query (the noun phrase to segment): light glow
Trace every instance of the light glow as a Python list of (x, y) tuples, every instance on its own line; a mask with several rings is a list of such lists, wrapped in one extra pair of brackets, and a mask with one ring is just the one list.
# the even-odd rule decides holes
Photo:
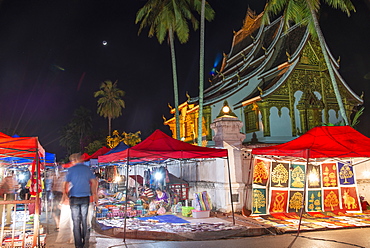
[(223, 113), (227, 114), (228, 113), (230, 112), (230, 108), (228, 106), (224, 106), (222, 109)]
[(19, 173), (19, 180), (22, 180), (22, 182), (25, 178), (25, 174), (21, 173), (20, 175)]
[(311, 173), (309, 175), (309, 181), (314, 183), (315, 182), (319, 182), (319, 178), (318, 178), (317, 174)]
[(162, 179), (163, 178), (162, 173), (157, 172), (155, 175), (155, 179), (158, 181)]

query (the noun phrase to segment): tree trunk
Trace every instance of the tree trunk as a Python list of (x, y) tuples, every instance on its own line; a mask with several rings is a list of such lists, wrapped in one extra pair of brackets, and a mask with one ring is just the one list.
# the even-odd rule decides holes
[(169, 31), (169, 37), (171, 53), (172, 66), (173, 76), (174, 96), (175, 106), (175, 110), (176, 130), (176, 139), (180, 140), (180, 128), (179, 115), (179, 111), (178, 106), (179, 108), (178, 89), (177, 73), (176, 64), (176, 60), (174, 44), (174, 40), (172, 28)]
[(329, 56), (325, 47), (325, 43), (321, 29), (315, 12), (309, 0), (306, 0), (308, 6), (310, 10), (314, 23), (315, 28), (324, 57), (328, 70), (337, 102), (340, 110), (341, 115), (345, 123), (345, 125), (349, 125), (349, 123), (345, 109), (343, 103), (339, 90), (335, 77), (334, 72)]
[(109, 135), (108, 133), (109, 137), (112, 133), (111, 132), (111, 119), (113, 118), (108, 117), (108, 129)]
[(198, 146), (202, 146), (202, 138), (203, 130), (202, 132), (203, 124), (203, 99), (204, 79), (204, 46), (205, 26), (205, 0), (202, 0), (201, 15), (200, 39), (200, 61), (199, 82), (199, 100), (198, 121)]

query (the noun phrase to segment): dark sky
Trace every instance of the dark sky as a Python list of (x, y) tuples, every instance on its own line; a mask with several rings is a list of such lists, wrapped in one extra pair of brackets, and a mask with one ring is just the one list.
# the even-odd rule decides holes
[[(139, 0), (92, 0), (88, 1), (72, 0), (4, 0), (0, 8), (0, 131), (14, 129), (23, 136), (38, 136), (41, 143), (49, 153), (57, 153), (58, 158), (64, 158), (64, 151), (59, 146), (60, 128), (69, 122), (75, 109), (82, 105), (93, 112), (94, 130), (107, 129), (107, 120), (96, 114), (96, 99), (93, 94), (104, 80), (118, 81), (118, 87), (126, 92), (124, 99), (126, 106), (121, 117), (112, 121), (113, 129), (129, 132), (142, 131), (142, 138), (146, 138), (151, 132), (158, 128), (169, 133), (169, 128), (163, 125), (162, 115), (169, 117), (168, 102), (173, 106), (173, 85), (169, 46), (164, 42), (161, 46), (156, 39), (147, 37), (148, 28), (144, 30), (139, 37), (137, 33), (139, 26), (134, 24), (136, 12), (147, 2)], [(341, 58), (341, 75), (357, 94), (365, 93), (365, 102), (370, 92), (370, 31), (370, 2), (366, 0), (359, 0), (354, 2), (358, 11), (349, 18), (342, 12), (323, 7), (321, 22), (324, 35), (333, 55)], [(206, 75), (212, 68), (216, 57), (223, 52), (228, 53), (230, 49), (233, 31), (240, 30), (248, 6), (260, 13), (264, 2), (260, 0), (209, 0), (216, 13), (215, 21), (206, 24), (206, 51), (205, 65)], [(189, 43), (182, 45), (176, 42), (176, 48), (180, 103), (186, 100), (185, 91), (192, 96), (198, 95), (199, 55), (199, 32), (191, 32)], [(359, 129), (366, 135), (370, 136), (368, 128), (370, 113), (367, 107)], [(102, 41), (107, 41), (107, 46), (102, 45)]]

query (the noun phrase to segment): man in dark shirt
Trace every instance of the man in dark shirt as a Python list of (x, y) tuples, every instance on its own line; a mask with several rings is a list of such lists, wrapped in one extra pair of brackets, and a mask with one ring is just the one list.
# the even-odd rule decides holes
[(94, 202), (97, 203), (97, 181), (95, 176), (88, 166), (84, 165), (82, 162), (80, 154), (71, 154), (70, 159), (72, 166), (68, 170), (65, 181), (64, 189), (65, 193), (69, 198), (73, 225), (73, 230), (75, 245), (76, 248), (82, 248), (88, 244), (87, 220), (89, 204), (90, 200), (90, 196), (92, 196)]

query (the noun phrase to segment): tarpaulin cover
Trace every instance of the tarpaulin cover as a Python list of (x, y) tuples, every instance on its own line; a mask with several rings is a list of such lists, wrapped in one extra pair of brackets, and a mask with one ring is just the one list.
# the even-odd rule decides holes
[(38, 153), (40, 157), (45, 157), (45, 153), (44, 149), (40, 144), (37, 137), (14, 137), (14, 138), (0, 132), (0, 159), (3, 158), (12, 157), (32, 159), (36, 158), (36, 153)]
[(313, 128), (301, 136), (289, 142), (277, 145), (266, 147), (254, 148), (251, 153), (255, 155), (284, 156), (307, 158), (334, 158), (332, 157), (341, 158), (370, 157), (370, 139), (349, 126), (321, 126)]
[(227, 157), (227, 149), (220, 149), (196, 146), (172, 138), (159, 130), (155, 130), (150, 136), (140, 143), (123, 151), (106, 155), (100, 156), (98, 158), (99, 163), (103, 163), (125, 161), (129, 158), (130, 160), (145, 161), (153, 161), (173, 158), (174, 159), (206, 158), (210, 158)]

